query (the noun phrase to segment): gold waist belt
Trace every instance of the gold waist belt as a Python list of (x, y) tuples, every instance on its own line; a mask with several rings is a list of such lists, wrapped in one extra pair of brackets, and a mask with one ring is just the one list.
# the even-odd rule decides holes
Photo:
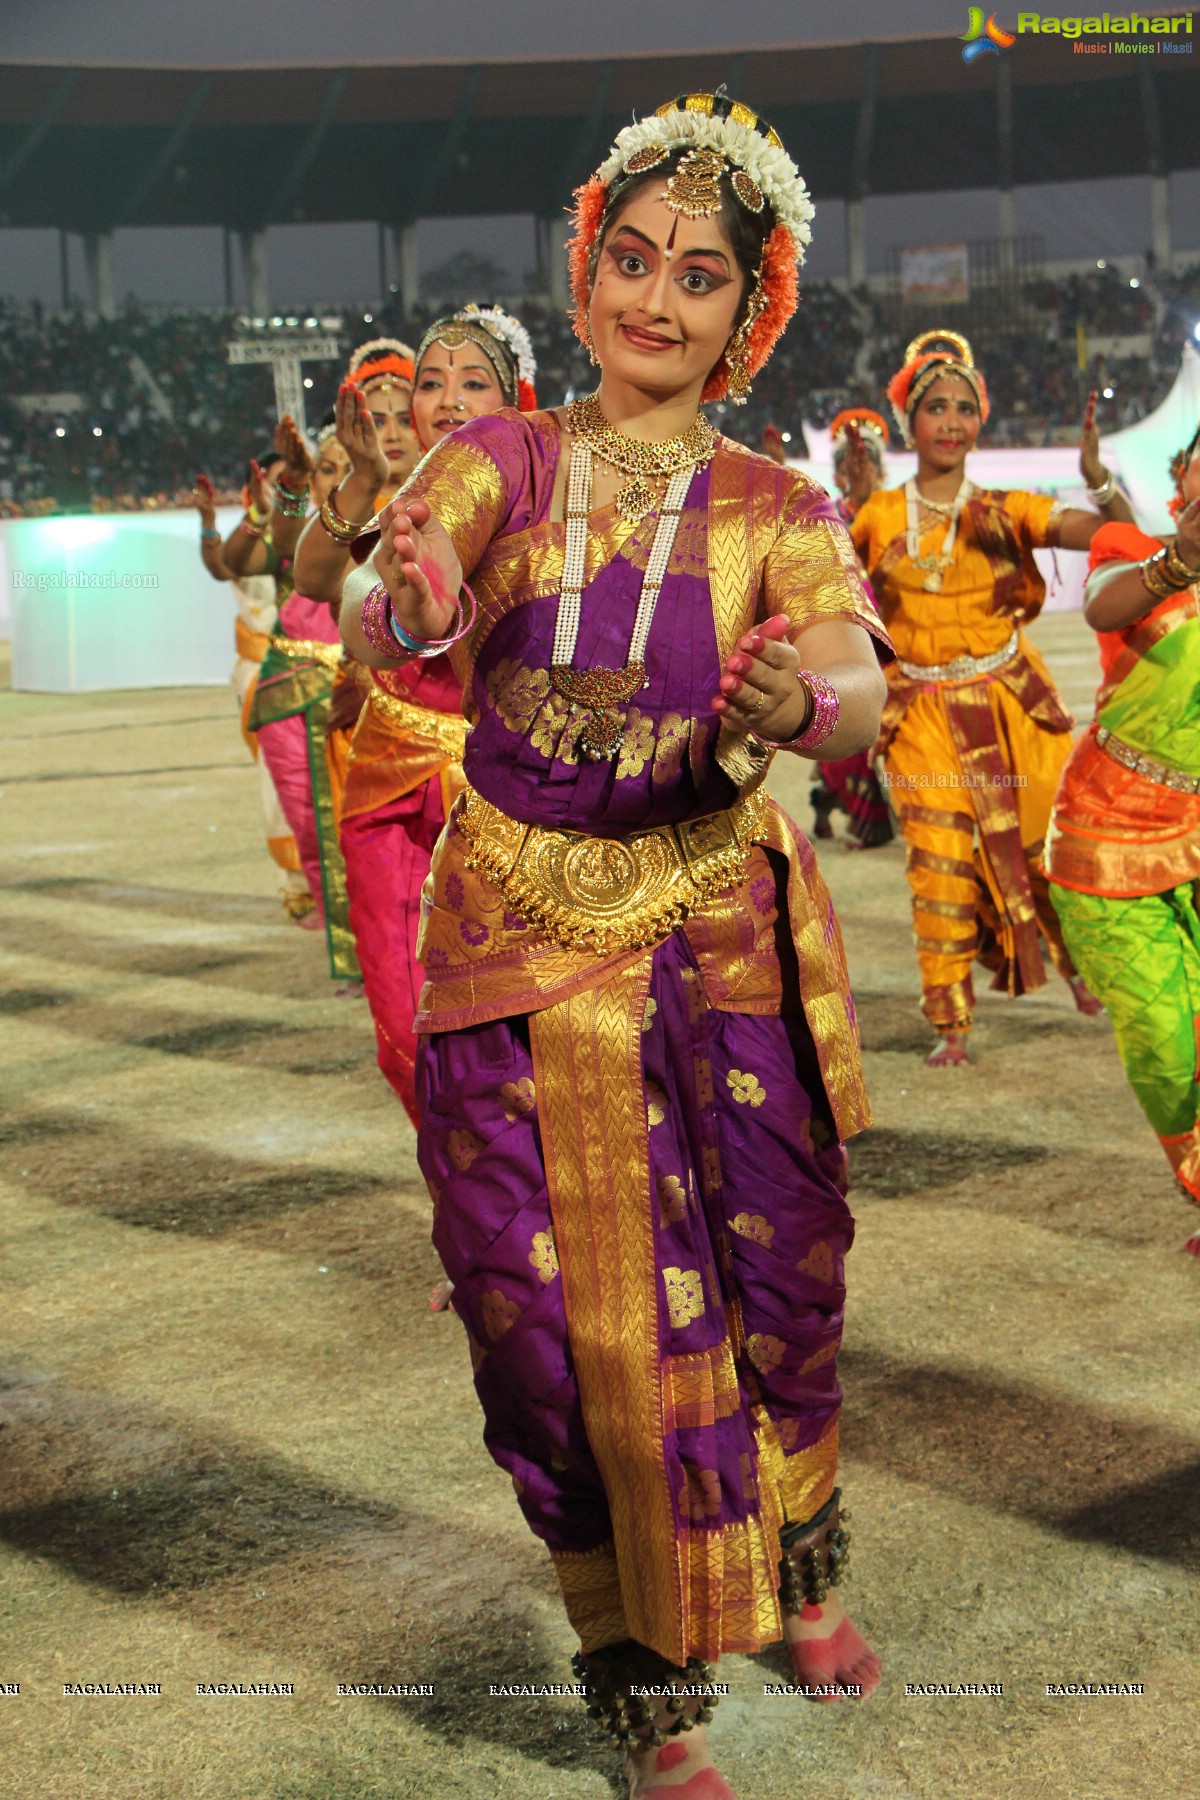
[(316, 660), (331, 669), (336, 669), (342, 661), (342, 645), (338, 643), (329, 643), (319, 640), (301, 640), (278, 634), (272, 634), (270, 638), (271, 647), (294, 660)]
[(369, 696), (370, 705), (399, 730), (432, 741), (454, 761), (461, 762), (465, 752), (468, 723), (461, 715), (445, 713), (390, 694), (372, 683)]
[(1156, 761), (1119, 739), (1107, 727), (1097, 727), (1095, 735), (1097, 745), (1110, 757), (1128, 769), (1158, 785), (1183, 793), (1200, 794), (1200, 777), (1194, 777), (1177, 768)]
[(468, 787), (459, 823), (468, 845), (467, 863), (497, 886), (514, 912), (568, 949), (589, 949), (602, 956), (659, 942), (714, 896), (744, 880), (749, 848), (762, 831), (768, 802), (761, 788), (724, 811), (670, 825), (644, 828), (616, 839), (526, 824), (512, 819)]
[(1015, 628), (1009, 640), (1001, 650), (979, 657), (962, 655), (943, 665), (917, 665), (898, 660), (899, 669), (907, 678), (928, 682), (960, 683), (974, 680), (998, 670), (1015, 656), (1019, 648), (1019, 634)]

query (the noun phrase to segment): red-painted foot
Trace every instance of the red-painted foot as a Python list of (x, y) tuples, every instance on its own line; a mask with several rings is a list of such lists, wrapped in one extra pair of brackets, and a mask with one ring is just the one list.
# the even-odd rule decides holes
[(1092, 994), (1081, 977), (1075, 977), (1069, 983), (1077, 1010), (1085, 1016), (1098, 1016), (1104, 1012), (1103, 1003)]
[(1183, 1246), (1184, 1251), (1189, 1254), (1195, 1256), (1200, 1257), (1200, 1231), (1188, 1238)]
[[(809, 1691), (807, 1696), (817, 1702), (828, 1702), (846, 1697), (863, 1699), (877, 1688), (881, 1673), (880, 1659), (848, 1618), (843, 1618), (829, 1635), (788, 1639), (795, 1681)], [(821, 1609), (805, 1607), (804, 1612), (820, 1615)]]
[(661, 1747), (626, 1759), (626, 1770), (630, 1800), (737, 1800), (737, 1796), (712, 1763), (710, 1753), (702, 1730), (698, 1729), (684, 1736), (673, 1738)]
[(314, 907), (300, 916), (294, 918), (294, 922), (299, 929), (307, 931), (316, 931), (324, 928), (324, 920)]
[(926, 1066), (930, 1068), (939, 1068), (959, 1066), (969, 1066), (966, 1033), (948, 1032), (938, 1039), (937, 1043), (926, 1059)]
[(431, 1292), (428, 1303), (428, 1307), (431, 1312), (443, 1312), (449, 1310), (453, 1291), (453, 1283), (448, 1279), (443, 1279), (436, 1283)]

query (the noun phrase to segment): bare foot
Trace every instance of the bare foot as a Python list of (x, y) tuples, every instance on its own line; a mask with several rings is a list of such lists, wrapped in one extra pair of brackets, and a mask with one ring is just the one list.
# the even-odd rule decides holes
[(880, 1660), (849, 1619), (836, 1589), (831, 1589), (822, 1605), (805, 1604), (798, 1613), (784, 1613), (784, 1630), (797, 1683), (813, 1691), (809, 1695), (814, 1701), (826, 1702), (846, 1697), (866, 1697), (878, 1687), (881, 1671)]
[(969, 1059), (966, 1046), (967, 1038), (965, 1033), (949, 1031), (938, 1038), (937, 1043), (926, 1059), (926, 1066), (930, 1068), (939, 1068), (955, 1066), (969, 1066)]
[(737, 1800), (736, 1796), (714, 1765), (703, 1725), (698, 1725), (691, 1731), (670, 1738), (658, 1748), (646, 1747), (626, 1756), (625, 1770), (631, 1800)]
[(360, 999), (364, 997), (364, 985), (361, 979), (348, 979), (335, 987), (333, 997), (337, 999)]
[(294, 922), (299, 929), (307, 931), (316, 931), (324, 928), (324, 920), (316, 908), (313, 907), (301, 915), (294, 917)]
[(1104, 1012), (1103, 1004), (1090, 991), (1081, 977), (1076, 976), (1070, 980), (1069, 985), (1078, 1011), (1085, 1016), (1097, 1016)]
[(820, 814), (815, 817), (812, 835), (815, 840), (832, 840), (835, 834), (828, 815)]
[(1200, 1257), (1200, 1231), (1187, 1238), (1183, 1246), (1184, 1251), (1189, 1254), (1195, 1256)]
[(449, 1309), (453, 1290), (453, 1284), (448, 1278), (444, 1278), (435, 1284), (431, 1292), (428, 1303), (429, 1310), (433, 1312), (443, 1312)]

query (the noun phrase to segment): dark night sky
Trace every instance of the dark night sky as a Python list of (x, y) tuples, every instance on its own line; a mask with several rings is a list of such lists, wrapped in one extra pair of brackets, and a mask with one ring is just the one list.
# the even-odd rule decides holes
[[(285, 7), (239, 0), (128, 0), (96, 6), (79, 0), (0, 0), (0, 55), (7, 61), (219, 66), (509, 57), (643, 53), (959, 35), (966, 26), (965, 0), (759, 0), (747, 9), (726, 0), (671, 0), (650, 9), (643, 0), (479, 0), (475, 6), (415, 5), (409, 0), (297, 0)], [(1149, 241), (1149, 182), (1128, 180), (1017, 190), (1017, 230), (1042, 233), (1049, 258), (1139, 255)], [(273, 305), (377, 298), (377, 258), (374, 226), (283, 226), (268, 234)], [(220, 233), (212, 231), (127, 230), (115, 235), (114, 264), (118, 295), (132, 289), (149, 302), (218, 305), (223, 300)], [(980, 191), (867, 202), (867, 233), (871, 264), (882, 268), (888, 245), (992, 236), (997, 230), (995, 194)], [(516, 286), (534, 261), (531, 220), (425, 221), (421, 229), (421, 262), (427, 269), (468, 244), (508, 269)], [(59, 289), (57, 240), (54, 232), (0, 231), (0, 293), (56, 303)], [(833, 203), (819, 208), (808, 269), (816, 275), (844, 272), (844, 209)], [(1200, 249), (1200, 173), (1172, 177), (1173, 236), (1178, 249)], [(72, 286), (83, 293), (82, 259), (73, 246)]]

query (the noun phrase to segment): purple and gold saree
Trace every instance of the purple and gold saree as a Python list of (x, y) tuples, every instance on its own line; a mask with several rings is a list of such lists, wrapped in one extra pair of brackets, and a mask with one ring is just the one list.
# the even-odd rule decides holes
[[(632, 1637), (674, 1661), (752, 1650), (779, 1637), (778, 1534), (784, 1521), (807, 1521), (832, 1493), (836, 1469), (844, 1257), (852, 1238), (842, 1139), (869, 1123), (839, 927), (807, 841), (768, 801), (738, 880), (647, 947), (568, 948), (514, 909), (473, 860), (459, 800), (437, 848), (423, 903), (419, 1158), (434, 1200), (434, 1238), (468, 1332), (490, 1453), (510, 1474), (528, 1524), (548, 1545), (583, 1650)], [(455, 651), (470, 728), (464, 767), (470, 789), (514, 820), (586, 834), (617, 858), (633, 833), (721, 812), (760, 786), (768, 754), (724, 729), (710, 707), (723, 660), (752, 621), (785, 610), (798, 626), (837, 618), (860, 624), (888, 650), (847, 534), (821, 489), (723, 440), (711, 464), (694, 475), (647, 646), (647, 685), (627, 708), (623, 746), (610, 762), (587, 761), (575, 749), (578, 721), (548, 679), (564, 551), (564, 526), (549, 518), (561, 440), (554, 415), (503, 413), (468, 423), (428, 457), (409, 483), (451, 534), (480, 606), (478, 627)], [(576, 667), (623, 664), (656, 517), (631, 525), (608, 508), (591, 515)]]

